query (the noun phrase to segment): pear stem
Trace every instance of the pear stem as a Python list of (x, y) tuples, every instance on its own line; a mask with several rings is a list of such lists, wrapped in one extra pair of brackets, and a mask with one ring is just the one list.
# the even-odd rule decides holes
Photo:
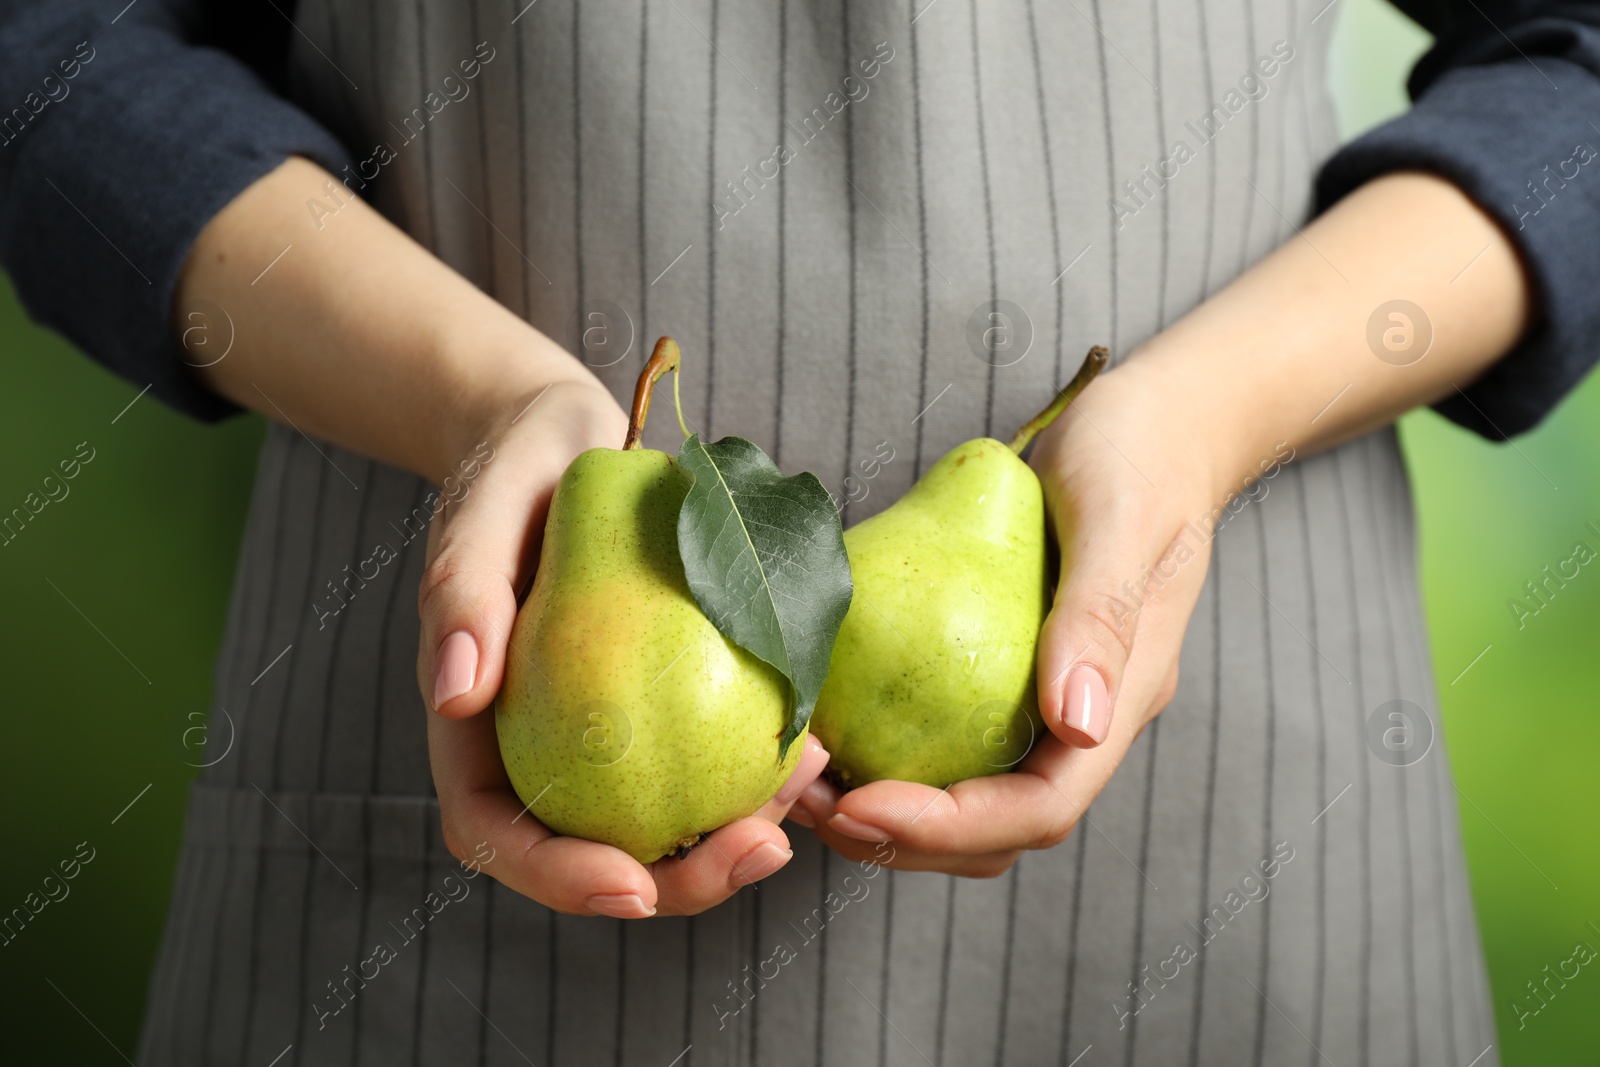
[[(677, 401), (677, 381), (681, 355), (679, 347), (671, 337), (663, 336), (658, 341), (637, 382), (627, 433), (623, 446), (623, 450), (635, 450), (641, 447), (641, 439), (649, 408), (655, 383), (670, 370), (674, 376), (674, 394)], [(682, 427), (681, 409), (678, 419)]]
[(684, 419), (679, 384), (682, 376), (675, 372), (673, 378), (673, 392), (676, 418), (685, 440), (691, 436), (691, 432)]
[(1039, 433), (1052, 424), (1106, 365), (1109, 354), (1107, 348), (1098, 345), (1091, 348), (1076, 374), (1046, 407), (1020, 428), (1009, 444), (1010, 449), (1019, 455)]

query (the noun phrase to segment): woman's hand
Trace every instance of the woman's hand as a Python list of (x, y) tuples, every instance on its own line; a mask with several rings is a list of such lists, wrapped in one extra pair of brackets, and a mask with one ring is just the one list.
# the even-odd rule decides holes
[(594, 383), (566, 381), (547, 387), (511, 422), (521, 404), (505, 406), (502, 426), (487, 427), (457, 487), (445, 486), (448, 505), (430, 526), (427, 567), (419, 591), (421, 633), (417, 668), (419, 684), (429, 707), (429, 748), (447, 848), (459, 859), (478, 862), (499, 881), (549, 907), (567, 913), (631, 918), (701, 912), (782, 867), (791, 856), (788, 839), (778, 825), (799, 793), (818, 775), (828, 759), (820, 744), (810, 739), (799, 766), (779, 794), (756, 815), (720, 828), (683, 858), (665, 858), (646, 867), (613, 846), (555, 835), (527, 812), (512, 788), (499, 753), (491, 705), (503, 677), (519, 595), (531, 582), (550, 500), (558, 479), (575, 456), (592, 446), (621, 447), (628, 421), (609, 394)]
[(1062, 549), (1060, 582), (1040, 639), (1037, 688), (1047, 731), (1013, 772), (960, 782), (945, 790), (899, 781), (880, 781), (843, 794), (821, 779), (804, 792), (795, 817), (809, 820), (827, 843), (854, 861), (870, 859), (876, 842), (894, 841), (893, 867), (984, 877), (1004, 873), (1024, 850), (1052, 847), (1068, 836), (1144, 727), (1166, 706), (1175, 691), (1181, 641), (1209, 565), (1209, 545), (1188, 531), (1209, 518), (1219, 463), (1207, 446), (1206, 427), (1187, 407), (1187, 398), (1170, 395), (1131, 363), (1102, 376), (1037, 440), (1031, 462), (1044, 487), (1048, 520)]
[[(811, 785), (797, 807), (830, 845), (855, 860), (869, 857), (872, 842), (894, 840), (894, 866), (989, 877), (1004, 872), (1022, 851), (1063, 841), (1112, 775), (1138, 734), (1173, 696), (1182, 637), (1207, 571), (1213, 513), (1275, 464), (1358, 436), (1469, 384), (1515, 343), (1531, 319), (1529, 282), (1507, 235), (1455, 186), (1428, 174), (1384, 176), (1359, 189), (1097, 381), (1037, 443), (1032, 462), (1044, 485), (1050, 522), (1062, 548), (1062, 570), (1054, 604), (1040, 637), (1037, 672), (1041, 712), (1049, 731), (1012, 773), (961, 782), (943, 791), (903, 782), (876, 782), (841, 797), (826, 781)], [(1403, 338), (1425, 338), (1415, 350), (1377, 346), (1399, 303), (1410, 305)]]
[(199, 379), (244, 406), (442, 485), (447, 506), (430, 524), (427, 570), (420, 590), (421, 634), (417, 673), (428, 712), (430, 754), (446, 842), (458, 859), (471, 860), (514, 889), (562, 912), (636, 917), (699, 912), (778, 869), (789, 858), (788, 840), (775, 823), (827, 760), (819, 746), (810, 745), (790, 783), (757, 815), (718, 830), (688, 856), (643, 866), (613, 847), (553, 835), (522, 809), (501, 764), (490, 703), (500, 686), (518, 595), (530, 585), (550, 495), (571, 459), (591, 446), (621, 447), (628, 420), (600, 383), (579, 361), (429, 253), (358, 198), (341, 196), (339, 213), (323, 220), (307, 214), (307, 199), (340, 196), (338, 180), (304, 159), (291, 159), (257, 181), (206, 225), (187, 258), (173, 309), (175, 338), (198, 320), (225, 334), (194, 361)]

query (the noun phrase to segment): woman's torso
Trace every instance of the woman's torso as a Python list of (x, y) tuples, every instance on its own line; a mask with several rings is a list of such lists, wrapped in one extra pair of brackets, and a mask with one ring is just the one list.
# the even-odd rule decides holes
[[(264, 448), (216, 683), (239, 740), (196, 790), (145, 1041), (155, 1060), (282, 1062), (910, 1063), (1467, 1062), (1493, 1040), (1442, 744), (1409, 767), (1382, 762), (1367, 743), (1368, 719), (1392, 698), (1435, 707), (1413, 571), (1409, 495), (1391, 432), (1273, 473), (1262, 496), (1225, 524), (1184, 651), (1178, 698), (1141, 740), (1073, 838), (990, 882), (880, 871), (870, 880), (795, 828), (796, 857), (783, 872), (704, 916), (636, 924), (559, 917), (481, 879), (354, 995), (333, 990), (454, 866), (439, 841), (414, 664), (423, 540), (407, 522), (429, 489), (415, 478), (274, 427)], [(895, 500), (936, 457), (963, 439), (1011, 433), (1099, 342), (1121, 357), (1286, 238), (1308, 209), (1313, 171), (1336, 143), (1322, 65), (1332, 21), (1315, 4), (992, 2), (726, 4), (704, 0), (383, 5), (315, 0), (298, 10), (291, 79), (297, 99), (345, 137), (375, 203), (444, 260), (578, 354), (624, 399), (655, 336), (671, 333), (684, 346), (686, 415), (704, 433), (752, 438), (789, 470), (814, 470), (857, 522)], [(1258, 901), (1243, 881), (1280, 858)], [(308, 210), (339, 226), (335, 196)], [(380, 541), (399, 558), (371, 564)]]

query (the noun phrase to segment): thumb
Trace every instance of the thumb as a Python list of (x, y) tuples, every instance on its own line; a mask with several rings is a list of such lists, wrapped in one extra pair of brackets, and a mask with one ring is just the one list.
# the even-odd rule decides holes
[(475, 715), (489, 705), (500, 688), (517, 607), (516, 592), (531, 571), (551, 493), (561, 470), (524, 471), (529, 483), (540, 487), (531, 500), (523, 493), (506, 493), (487, 476), (462, 500), (448, 504), (430, 532), (427, 564), (419, 588), (420, 636), (417, 665), (418, 684), (428, 707), (450, 719)]
[(1039, 707), (1046, 726), (1064, 743), (1079, 746), (1096, 746), (1106, 739), (1127, 663), (1135, 645), (1141, 606), (1152, 583), (1150, 568), (1159, 554), (1158, 537), (1130, 518), (1081, 521), (1077, 515), (1062, 514), (1056, 522), (1061, 548), (1061, 570), (1053, 605), (1041, 631), (1037, 664)]
[[(429, 531), (428, 562), (419, 587), (420, 638), (416, 671), (422, 695), (429, 708), (452, 720), (469, 717), (487, 708), (502, 685), (507, 655), (523, 655), (508, 648), (517, 614), (517, 591), (527, 589), (542, 541), (545, 522), (557, 484), (573, 459), (588, 448), (621, 441), (628, 420), (614, 400), (597, 383), (573, 380), (549, 383), (503, 430), (479, 447), (476, 464), (466, 464), (473, 476), (452, 493), (446, 484), (447, 505)], [(552, 394), (538, 415), (522, 418), (547, 392)]]

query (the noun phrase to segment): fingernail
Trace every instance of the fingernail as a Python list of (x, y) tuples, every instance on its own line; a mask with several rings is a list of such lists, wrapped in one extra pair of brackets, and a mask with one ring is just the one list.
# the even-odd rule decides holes
[(446, 702), (471, 690), (473, 686), (478, 659), (478, 650), (473, 637), (467, 631), (456, 631), (447, 636), (440, 646), (435, 665), (435, 682), (433, 705), (436, 711)]
[(1110, 704), (1105, 680), (1099, 670), (1086, 664), (1080, 664), (1070, 672), (1066, 681), (1064, 719), (1067, 726), (1077, 730), (1091, 738), (1098, 744), (1104, 741), (1109, 730)]
[(625, 893), (623, 894), (597, 894), (586, 899), (585, 906), (590, 910), (599, 914), (624, 919), (646, 918), (654, 915), (657, 910), (653, 907), (646, 907), (638, 894)]
[(779, 804), (792, 804), (815, 779), (821, 768), (827, 762), (828, 754), (819, 741), (807, 735), (804, 752), (794, 771), (780, 789), (775, 798)]
[(798, 804), (790, 808), (787, 814), (787, 818), (809, 829), (815, 829), (815, 821), (809, 812), (802, 806)]
[(800, 796), (798, 803), (803, 805), (815, 812), (826, 812), (833, 807), (837, 800), (833, 787), (826, 779), (819, 777), (806, 787)]
[(860, 840), (875, 842), (888, 842), (893, 839), (888, 833), (843, 813), (836, 813), (829, 821), (830, 827), (842, 834)]
[(769, 841), (758, 846), (735, 864), (730, 877), (730, 884), (735, 888), (754, 883), (768, 877), (784, 866), (792, 857), (792, 851), (780, 848)]

